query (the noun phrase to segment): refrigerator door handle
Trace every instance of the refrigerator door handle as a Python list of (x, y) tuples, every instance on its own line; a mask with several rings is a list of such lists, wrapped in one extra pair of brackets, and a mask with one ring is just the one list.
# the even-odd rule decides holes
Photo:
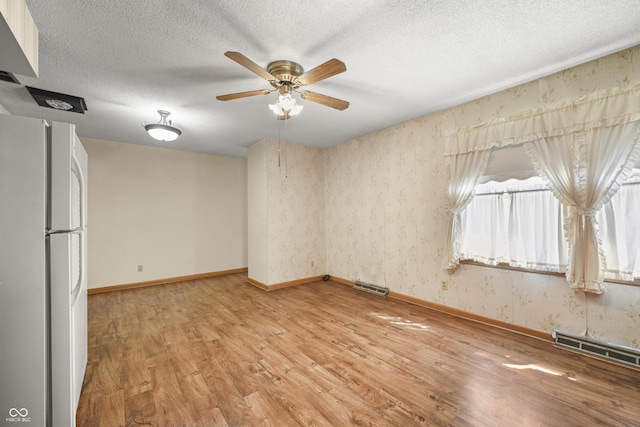
[(73, 172), (77, 175), (78, 179), (79, 191), (79, 216), (80, 216), (79, 220), (80, 222), (79, 226), (82, 230), (86, 227), (85, 220), (86, 216), (85, 207), (86, 200), (85, 199), (85, 179), (83, 171), (78, 159), (74, 154), (72, 157), (73, 164), (72, 168)]
[(80, 230), (69, 233), (72, 234), (77, 234), (79, 237), (79, 244), (80, 248), (79, 255), (78, 278), (77, 283), (73, 284), (73, 287), (71, 291), (71, 301), (72, 299), (71, 307), (75, 307), (79, 298), (81, 296), (84, 285), (86, 278), (86, 274), (85, 267), (86, 269), (85, 256), (85, 247), (86, 245), (84, 232)]

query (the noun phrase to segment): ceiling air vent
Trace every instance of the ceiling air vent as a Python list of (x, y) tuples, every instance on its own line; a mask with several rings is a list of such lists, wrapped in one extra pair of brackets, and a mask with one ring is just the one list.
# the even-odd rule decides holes
[(20, 83), (12, 73), (5, 71), (0, 71), (0, 81), (4, 81), (16, 84), (20, 84)]
[(27, 86), (27, 88), (37, 104), (43, 107), (83, 114), (87, 109), (84, 98), (48, 91)]

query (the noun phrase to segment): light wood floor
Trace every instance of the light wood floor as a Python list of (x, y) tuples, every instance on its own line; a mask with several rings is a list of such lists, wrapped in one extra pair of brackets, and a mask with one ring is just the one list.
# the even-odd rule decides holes
[(464, 320), (405, 303), (355, 290), (333, 282), (320, 282), (267, 292), (245, 283), (246, 275), (238, 274), (208, 279), (93, 295), (89, 296), (89, 361), (77, 417), (78, 426), (347, 426), (352, 425), (375, 426), (637, 426), (640, 422), (640, 372), (556, 348), (551, 343)]

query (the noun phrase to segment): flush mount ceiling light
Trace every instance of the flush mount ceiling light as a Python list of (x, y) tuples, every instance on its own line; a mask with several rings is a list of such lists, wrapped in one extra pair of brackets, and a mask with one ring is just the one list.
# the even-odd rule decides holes
[(177, 128), (172, 126), (172, 122), (166, 118), (170, 115), (170, 112), (163, 110), (159, 110), (157, 111), (160, 116), (160, 122), (153, 124), (146, 124), (146, 122), (143, 122), (143, 126), (150, 136), (157, 140), (164, 141), (174, 141), (181, 135), (181, 131)]

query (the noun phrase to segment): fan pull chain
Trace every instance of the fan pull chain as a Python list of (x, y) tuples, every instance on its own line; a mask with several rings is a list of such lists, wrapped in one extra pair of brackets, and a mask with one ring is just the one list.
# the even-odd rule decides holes
[(281, 165), (281, 126), (282, 125), (278, 124), (278, 166), (280, 169)]
[(282, 137), (282, 126), (283, 126), (281, 122), (284, 121), (284, 125), (285, 129), (284, 128), (285, 147), (284, 160), (285, 174), (285, 178), (288, 178), (287, 145), (287, 140), (286, 142), (287, 134), (287, 120), (278, 120), (279, 124), (278, 125), (278, 167), (281, 168), (282, 162), (282, 151), (281, 147)]
[(285, 124), (284, 122), (285, 128), (285, 175), (285, 179), (289, 178), (288, 177), (288, 147), (286, 137), (287, 139), (287, 134), (288, 120), (285, 120)]

